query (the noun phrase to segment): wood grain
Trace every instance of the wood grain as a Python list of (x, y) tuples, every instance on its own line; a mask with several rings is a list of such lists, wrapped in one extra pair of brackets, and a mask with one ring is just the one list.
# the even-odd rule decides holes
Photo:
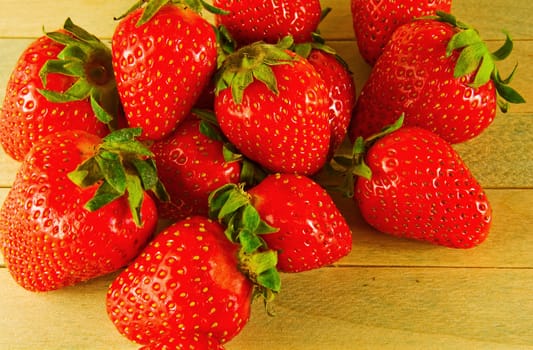
[[(115, 1), (97, 0), (79, 0), (75, 1), (63, 0), (57, 0), (52, 3), (41, 0), (3, 0), (2, 6), (3, 12), (10, 16), (3, 16), (0, 26), (0, 35), (7, 38), (36, 37), (42, 34), (43, 27), (47, 30), (53, 30), (61, 26), (67, 17), (71, 17), (74, 22), (102, 38), (110, 38), (115, 27), (116, 23), (112, 18), (120, 15), (131, 6), (132, 1), (120, 0)], [(478, 0), (476, 1), (455, 1), (452, 7), (452, 12), (461, 20), (477, 28), (486, 40), (498, 40), (502, 39), (501, 29), (505, 29), (511, 33), (515, 39), (526, 38), (533, 38), (533, 28), (531, 24), (531, 17), (526, 15), (532, 12), (529, 0), (520, 0), (510, 3), (503, 0)], [(331, 13), (322, 23), (320, 27), (321, 32), (327, 39), (348, 40), (353, 40), (354, 36), (351, 22), (350, 5), (349, 0), (321, 0), (322, 7), (329, 7), (333, 9)], [(212, 15), (204, 14), (207, 19), (212, 20)], [(28, 13), (31, 13), (31, 20), (28, 20)]]
[[(286, 274), (281, 277), (285, 292), (277, 298), (273, 306), (277, 316), (267, 316), (261, 303), (254, 304), (250, 321), (241, 333), (227, 345), (227, 349), (281, 350), (292, 349), (320, 350), (331, 349), (533, 349), (533, 334), (530, 329), (533, 299), (525, 299), (533, 286), (533, 270), (499, 269), (400, 268), (368, 268), (330, 268), (298, 274)], [(0, 348), (13, 350), (40, 349), (54, 350), (65, 349), (136, 349), (135, 345), (121, 337), (107, 318), (105, 310), (105, 292), (114, 274), (78, 286), (44, 294), (34, 294), (17, 287), (5, 270), (0, 268), (0, 283), (9, 293), (1, 295), (2, 314), (10, 316), (0, 318)]]
[[(405, 239), (400, 239), (380, 233), (366, 224), (361, 217), (353, 200), (334, 193), (333, 197), (338, 207), (347, 219), (353, 233), (353, 243), (352, 252), (336, 264), (336, 266), (350, 267), (373, 266), (454, 267), (468, 267), (533, 268), (533, 256), (530, 252), (533, 245), (533, 236), (530, 232), (533, 224), (533, 212), (530, 207), (533, 202), (533, 191), (513, 190), (487, 190), (487, 194), (493, 208), (493, 222), (490, 234), (486, 241), (477, 247), (467, 250), (456, 250)], [(9, 189), (0, 189), (0, 203), (2, 203)], [(0, 253), (0, 267), (3, 260)]]
[[(494, 220), (488, 240), (478, 247), (467, 250), (455, 250), (392, 237), (377, 232), (363, 222), (352, 200), (333, 193), (335, 202), (346, 217), (354, 235), (353, 252), (333, 266), (300, 274), (284, 274), (282, 291), (274, 304), (277, 314), (274, 318), (266, 315), (260, 303), (254, 304), (251, 320), (241, 333), (227, 345), (227, 350), (290, 350), (416, 349), (533, 349), (533, 166), (533, 108), (531, 103), (513, 106), (508, 114), (499, 113), (487, 131), (474, 140), (454, 146), (486, 191), (493, 208)], [(19, 350), (35, 349), (54, 350), (74, 349), (103, 350), (126, 350), (139, 348), (117, 333), (105, 312), (105, 292), (115, 273), (76, 286), (48, 293), (30, 293), (14, 283), (0, 255), (0, 349)], [(60, 28), (67, 16), (108, 43), (116, 23), (112, 17), (120, 14), (131, 5), (132, 1), (76, 0), (3, 0), (0, 24), (0, 101), (4, 98), (4, 90), (11, 71), (22, 50), (45, 30)], [(512, 84), (529, 102), (533, 100), (533, 76), (529, 67), (533, 66), (533, 4), (528, 0), (510, 2), (503, 0), (454, 0), (453, 11), (460, 19), (476, 27), (492, 48), (497, 48), (505, 39), (500, 29), (506, 29), (515, 41), (513, 54), (498, 66), (503, 75), (507, 75), (518, 61), (518, 69)], [(358, 92), (363, 87), (371, 68), (361, 59), (353, 34), (349, 0), (322, 0), (322, 6), (334, 9), (319, 27), (324, 37), (349, 64)], [(0, 151), (0, 204), (4, 201), (20, 164)]]

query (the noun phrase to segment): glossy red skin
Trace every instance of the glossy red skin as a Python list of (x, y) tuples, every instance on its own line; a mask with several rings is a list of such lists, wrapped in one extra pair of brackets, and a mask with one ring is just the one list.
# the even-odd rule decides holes
[(177, 129), (165, 139), (155, 142), (151, 147), (157, 165), (159, 177), (170, 195), (171, 201), (158, 203), (160, 217), (175, 220), (183, 219), (188, 216), (195, 215), (208, 215), (208, 198), (210, 193), (224, 184), (239, 182), (241, 169), (240, 162), (225, 162), (223, 155), (223, 143), (209, 138), (200, 132), (200, 120), (192, 115), (179, 125)]
[(378, 230), (396, 236), (419, 240), (454, 248), (470, 248), (484, 242), (489, 232), (492, 219), (492, 212), (490, 204), (483, 190), (459, 156), (447, 142), (432, 132), (420, 128), (404, 127), (384, 137), (371, 147), (366, 156), (366, 161), (372, 172), (371, 181), (361, 177), (356, 182), (355, 197), (363, 217), (369, 224)]
[(391, 124), (398, 119), (401, 114), (405, 113), (404, 125), (422, 127), (436, 133), (450, 143), (460, 143), (476, 137), (491, 124), (495, 117), (497, 106), (496, 91), (492, 80), (478, 88), (471, 87), (472, 76), (454, 78), (453, 73), (459, 53), (455, 51), (449, 59), (445, 57), (446, 45), (456, 31), (450, 24), (425, 20), (411, 23), (398, 28), (375, 65), (357, 101), (351, 125), (348, 132), (352, 141), (358, 136), (367, 137), (380, 131), (383, 127)]
[(267, 177), (258, 185), (248, 191), (251, 197), (251, 201), (263, 220), (273, 227), (278, 228), (278, 232), (262, 235), (269, 248), (278, 251), (278, 270), (284, 272), (299, 272), (318, 268), (335, 262), (345, 256), (351, 251), (352, 243), (352, 236), (351, 231), (344, 218), (327, 192), (310, 178), (291, 174), (274, 174)]
[(452, 0), (404, 0), (400, 1), (392, 0), (351, 0), (351, 11), (354, 31), (359, 51), (366, 62), (373, 66), (381, 54), (384, 47), (390, 39), (393, 33), (398, 27), (411, 21), (415, 18), (434, 15), (438, 9), (450, 13)]
[[(109, 132), (108, 127), (95, 117), (88, 99), (79, 101), (64, 103), (58, 103), (50, 102), (37, 91), (44, 88), (39, 73), (43, 65), (50, 59), (55, 59), (64, 46), (53, 41), (44, 35), (31, 43), (24, 51), (19, 58), (9, 79), (3, 104), (0, 114), (0, 141), (6, 153), (15, 160), (22, 161), (33, 145), (45, 136), (58, 131), (73, 129), (84, 130), (103, 137)], [(72, 77), (59, 74), (48, 74), (46, 89), (59, 92), (65, 92), (75, 81)]]
[(16, 281), (25, 288), (32, 291), (48, 291), (75, 284), (117, 270), (132, 260), (144, 246), (153, 233), (157, 220), (155, 202), (146, 194), (140, 211), (144, 224), (142, 228), (137, 227), (132, 218), (126, 198), (117, 199), (99, 210), (90, 212), (84, 208), (85, 203), (95, 194), (96, 186), (83, 189), (78, 187), (66, 177), (67, 173), (73, 170), (83, 161), (92, 155), (96, 146), (101, 141), (100, 137), (81, 131), (68, 130), (47, 136), (34, 146), (25, 158), (0, 211), (0, 247), (7, 266)]
[(238, 44), (243, 46), (258, 41), (263, 41), (274, 44), (287, 35), (292, 35), (296, 43), (307, 42), (312, 40), (311, 34), (317, 30), (321, 16), (321, 6), (319, 0), (250, 0), (246, 1), (220, 0), (214, 0), (212, 5), (231, 12), (227, 15), (215, 15), (216, 25), (224, 25)]
[(139, 27), (136, 24), (143, 9), (136, 10), (119, 22), (112, 37), (113, 63), (117, 81), (117, 86), (128, 122), (130, 127), (143, 127), (142, 139), (158, 140), (170, 134), (179, 123), (185, 118), (208, 83), (216, 67), (217, 50), (215, 33), (211, 25), (202, 17), (190, 9), (185, 9), (172, 5), (164, 5), (150, 21)]
[(237, 268), (237, 254), (238, 246), (231, 243), (224, 235), (224, 229), (221, 225), (206, 218), (195, 216), (176, 223), (159, 233), (130, 266), (117, 277), (110, 287), (107, 296), (107, 313), (121, 334), (130, 339), (151, 349), (163, 349), (162, 345), (167, 345), (169, 349), (190, 349), (222, 349), (222, 345), (239, 333), (249, 319), (253, 288), (252, 284)]
[(313, 49), (307, 59), (324, 80), (329, 94), (330, 102), (329, 110), (331, 129), (331, 134), (329, 152), (330, 157), (332, 157), (346, 137), (348, 128), (352, 115), (356, 100), (356, 87), (352, 76), (348, 68), (341, 63), (334, 55), (321, 50)]
[(246, 156), (273, 172), (297, 173), (306, 175), (315, 173), (323, 167), (327, 159), (331, 132), (329, 120), (329, 97), (324, 81), (309, 62), (299, 56), (292, 64), (275, 65), (271, 67), (277, 80), (279, 92), (278, 96), (264, 84), (256, 80), (245, 89), (242, 103), (236, 105), (229, 88), (221, 91), (215, 98), (215, 110), (221, 129), (228, 139)]

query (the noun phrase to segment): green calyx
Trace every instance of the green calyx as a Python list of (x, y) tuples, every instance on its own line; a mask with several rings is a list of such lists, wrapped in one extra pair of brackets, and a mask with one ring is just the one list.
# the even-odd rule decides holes
[(313, 50), (319, 50), (329, 54), (333, 55), (338, 62), (351, 74), (348, 63), (339, 55), (337, 54), (336, 50), (327, 44), (323, 37), (321, 37), (319, 33), (312, 33), (312, 42), (302, 43), (295, 44), (291, 49), (293, 51), (301, 57), (308, 58), (312, 51)]
[(133, 219), (138, 227), (142, 226), (141, 209), (145, 191), (151, 190), (161, 201), (168, 201), (169, 197), (163, 185), (159, 180), (153, 154), (147, 147), (135, 139), (142, 134), (140, 128), (133, 128), (129, 129), (120, 129), (109, 134), (103, 139), (94, 156), (81, 163), (77, 169), (68, 174), (69, 179), (81, 188), (86, 188), (98, 184), (98, 188), (93, 198), (85, 204), (85, 208), (91, 211), (99, 209), (118, 198), (126, 195)]
[(233, 99), (236, 104), (240, 104), (242, 102), (244, 91), (251, 83), (257, 80), (263, 83), (273, 92), (277, 95), (279, 93), (275, 76), (271, 66), (287, 64), (291, 64), (296, 57), (287, 51), (293, 46), (293, 41), (292, 37), (288, 36), (275, 45), (262, 42), (256, 42), (241, 48), (232, 54), (228, 55), (225, 59), (217, 73), (215, 89), (217, 94), (221, 91), (227, 88), (231, 89)]
[(484, 85), (491, 80), (493, 81), (500, 99), (498, 101), (500, 108), (504, 113), (509, 109), (509, 103), (525, 103), (525, 99), (514, 89), (509, 86), (517, 67), (517, 65), (506, 79), (502, 79), (496, 67), (496, 62), (506, 59), (511, 53), (513, 48), (513, 42), (508, 33), (503, 31), (506, 37), (504, 44), (494, 52), (490, 52), (486, 44), (479, 35), (478, 31), (470, 26), (458, 21), (453, 15), (441, 11), (437, 11), (437, 16), (430, 18), (450, 24), (460, 30), (451, 38), (447, 46), (446, 53), (448, 58), (457, 50), (461, 50), (455, 67), (454, 74), (456, 78), (462, 77), (475, 72), (474, 79), (470, 85), (473, 87), (479, 87)]
[(216, 36), (217, 46), (217, 70), (221, 67), (228, 56), (234, 53), (237, 49), (238, 44), (233, 38), (227, 28), (223, 25), (218, 26), (214, 28)]
[(224, 15), (230, 13), (212, 5), (203, 0), (139, 0), (123, 14), (120, 16), (115, 18), (115, 20), (119, 20), (125, 17), (134, 11), (144, 6), (143, 14), (136, 24), (137, 28), (150, 21), (153, 16), (164, 6), (168, 4), (172, 4), (191, 9), (195, 12), (200, 13), (204, 9), (210, 13)]
[[(69, 18), (64, 22), (63, 31), (47, 32), (46, 36), (59, 43), (65, 45), (64, 49), (58, 54), (58, 59), (48, 60), (41, 69), (40, 75), (44, 88), (38, 91), (47, 99), (52, 102), (63, 103), (83, 100), (89, 98), (93, 110), (98, 120), (113, 127), (120, 109), (120, 102), (111, 61), (112, 61), (111, 50), (95, 36), (76, 25)], [(76, 78), (75, 83), (65, 92), (46, 90), (48, 75), (53, 73), (65, 75)]]
[(351, 154), (345, 155), (340, 154), (335, 156), (328, 165), (329, 169), (340, 175), (343, 179), (342, 185), (330, 187), (330, 189), (340, 191), (347, 197), (353, 197), (354, 193), (355, 179), (357, 177), (361, 177), (370, 180), (372, 176), (372, 171), (365, 161), (365, 157), (367, 152), (375, 142), (387, 135), (399, 129), (403, 126), (404, 118), (403, 114), (392, 124), (387, 126), (377, 133), (365, 139), (361, 136), (356, 139), (351, 150)]
[[(351, 74), (347, 63), (341, 56), (337, 54), (336, 50), (327, 44), (325, 39), (321, 35), (319, 30), (311, 34), (312, 38), (311, 42), (295, 43), (290, 49), (302, 57), (308, 58), (312, 50), (319, 50), (332, 55), (336, 58), (339, 63), (341, 63)], [(328, 7), (322, 9), (320, 21), (321, 22), (325, 19), (332, 9)]]
[(200, 127), (200, 132), (205, 136), (215, 141), (223, 143), (223, 158), (226, 163), (237, 162), (241, 162), (240, 182), (249, 187), (256, 185), (266, 177), (267, 173), (263, 168), (240, 153), (234, 145), (230, 143), (221, 130), (216, 117), (211, 110), (193, 109), (193, 113), (201, 120)]
[(259, 214), (251, 202), (249, 194), (245, 192), (241, 186), (233, 184), (227, 184), (212, 192), (209, 198), (209, 213), (210, 217), (219, 221), (226, 227), (225, 232), (227, 238), (232, 242), (240, 245), (239, 260), (239, 269), (256, 285), (256, 293), (262, 296), (266, 302), (270, 302), (280, 290), (281, 286), (280, 275), (276, 268), (277, 262), (277, 252), (269, 249), (266, 243), (260, 236), (278, 231), (261, 219)]

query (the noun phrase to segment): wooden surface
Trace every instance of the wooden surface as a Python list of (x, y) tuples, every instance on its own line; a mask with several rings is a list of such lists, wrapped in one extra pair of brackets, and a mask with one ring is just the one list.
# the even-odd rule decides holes
[[(261, 304), (255, 304), (250, 322), (241, 333), (227, 345), (227, 349), (469, 349), (533, 349), (533, 138), (533, 109), (530, 104), (512, 106), (511, 113), (498, 115), (493, 125), (480, 138), (455, 147), (486, 190), (494, 212), (493, 228), (486, 242), (471, 250), (454, 250), (394, 238), (377, 233), (362, 222), (352, 201), (334, 197), (353, 229), (354, 241), (352, 253), (334, 266), (310, 272), (282, 276), (283, 290), (275, 302), (276, 317), (266, 316)], [(19, 349), (137, 349), (136, 345), (119, 335), (107, 317), (104, 305), (106, 288), (114, 276), (110, 275), (71, 288), (43, 294), (28, 293), (13, 282), (0, 257), (0, 349), (12, 350)], [(3, 0), (0, 21), (0, 101), (13, 65), (26, 45), (42, 33), (42, 25), (48, 30), (59, 28), (67, 16), (101, 38), (109, 40), (115, 24), (112, 19), (130, 5), (132, 1), (76, 0)], [(501, 29), (508, 29), (515, 42), (515, 52), (500, 68), (504, 76), (519, 61), (519, 69), (513, 84), (528, 101), (533, 101), (533, 25), (533, 3), (528, 0), (454, 0), (453, 11), (462, 20), (477, 27), (483, 37), (496, 47), (502, 43)], [(358, 54), (353, 34), (348, 0), (322, 0), (322, 5), (332, 7), (333, 11), (321, 26), (321, 32), (349, 63), (359, 91), (370, 71)], [(4, 200), (19, 165), (0, 152), (0, 203)]]

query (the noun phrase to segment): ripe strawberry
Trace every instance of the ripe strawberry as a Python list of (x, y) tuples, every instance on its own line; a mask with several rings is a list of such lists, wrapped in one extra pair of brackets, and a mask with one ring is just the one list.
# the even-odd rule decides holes
[(172, 132), (175, 128), (188, 114), (209, 81), (216, 68), (217, 49), (215, 32), (212, 26), (196, 12), (197, 8), (189, 5), (177, 5), (170, 1), (160, 1), (150, 0), (146, 7), (137, 8), (126, 14), (116, 27), (112, 40), (113, 64), (116, 73), (118, 88), (128, 122), (131, 127), (141, 127), (143, 131), (142, 139), (154, 140), (161, 139)]
[(397, 29), (373, 69), (357, 101), (351, 125), (348, 132), (352, 141), (358, 136), (367, 137), (379, 131), (385, 126), (394, 122), (399, 114), (405, 113), (405, 126), (417, 126), (429, 129), (451, 143), (458, 143), (474, 138), (489, 126), (495, 118), (497, 104), (505, 112), (508, 106), (504, 101), (498, 101), (497, 95), (511, 103), (521, 103), (525, 100), (508, 85), (510, 78), (502, 80), (495, 66), (495, 61), (505, 58), (510, 54), (513, 45), (509, 37), (503, 46), (495, 52), (490, 52), (475, 30), (455, 20), (453, 16), (439, 11), (439, 18), (418, 20), (402, 26)]
[(219, 72), (216, 89), (215, 104), (215, 112), (222, 131), (230, 141), (245, 156), (271, 171), (310, 174), (316, 173), (325, 164), (328, 152), (331, 131), (329, 121), (329, 96), (323, 80), (307, 60), (287, 49), (293, 42), (287, 39), (276, 46), (259, 42), (242, 48), (226, 58)]
[(63, 29), (48, 33), (30, 44), (21, 55), (9, 79), (3, 104), (0, 115), (0, 139), (5, 152), (15, 160), (21, 161), (35, 143), (47, 135), (59, 131), (74, 129), (84, 130), (100, 136), (105, 135), (110, 131), (105, 123), (110, 123), (113, 117), (120, 118), (119, 102), (111, 62), (111, 50), (98, 39), (67, 19)]
[[(291, 174), (273, 174), (268, 176), (256, 186), (246, 192), (234, 185), (226, 185), (211, 195), (212, 213), (235, 226), (239, 227), (235, 220), (246, 216), (238, 211), (236, 216), (227, 208), (237, 207), (237, 203), (241, 205), (238, 209), (247, 210), (253, 207), (266, 224), (275, 229), (261, 231), (258, 237), (265, 242), (265, 246), (278, 252), (277, 270), (284, 272), (299, 272), (318, 268), (335, 262), (350, 253), (352, 245), (352, 235), (349, 227), (327, 192), (310, 178), (303, 176)], [(227, 195), (228, 200), (224, 201)]]
[(201, 122), (194, 113), (186, 119), (174, 132), (165, 139), (155, 142), (151, 147), (158, 169), (159, 177), (169, 193), (170, 201), (159, 203), (159, 217), (178, 220), (191, 215), (208, 215), (208, 198), (210, 193), (226, 183), (236, 183), (240, 180), (241, 164), (238, 160), (229, 162), (224, 159), (223, 151), (224, 143), (204, 135), (200, 130)]
[[(34, 145), (25, 158), (0, 211), (0, 247), (7, 266), (16, 281), (25, 288), (32, 291), (47, 291), (70, 285), (111, 272), (122, 267), (136, 256), (153, 233), (157, 220), (156, 206), (150, 196), (144, 192), (142, 186), (155, 189), (159, 185), (152, 175), (155, 171), (150, 161), (143, 161), (147, 150), (132, 140), (130, 130), (124, 130), (110, 134), (103, 140), (97, 136), (83, 131), (68, 130), (48, 135)], [(123, 157), (120, 152), (127, 152)]]
[(451, 10), (451, 0), (426, 0), (422, 1), (408, 0), (399, 1), (393, 0), (351, 0), (351, 11), (353, 23), (353, 27), (360, 54), (364, 58), (366, 62), (373, 66), (395, 30), (400, 26), (409, 22), (418, 17), (434, 15), (437, 10), (441, 10), (447, 12)]
[(329, 117), (331, 128), (331, 134), (329, 152), (329, 159), (333, 156), (346, 137), (356, 100), (356, 89), (352, 75), (343, 59), (331, 48), (321, 43), (314, 43), (312, 44), (301, 44), (296, 46), (296, 52), (307, 59), (315, 69), (324, 81), (329, 95)]
[(228, 14), (215, 15), (215, 23), (225, 26), (235, 41), (241, 45), (251, 44), (257, 41), (263, 41), (274, 44), (286, 36), (291, 35), (296, 42), (306, 42), (311, 40), (312, 33), (316, 31), (321, 18), (321, 6), (319, 0), (298, 0), (262, 1), (252, 0), (244, 1), (214, 0), (213, 4), (219, 8), (228, 11)]
[(419, 240), (454, 248), (471, 248), (483, 242), (489, 233), (492, 217), (491, 206), (482, 188), (459, 156), (448, 142), (430, 131), (416, 127), (402, 127), (398, 124), (385, 136), (367, 138), (364, 142), (360, 137), (355, 143), (353, 158), (358, 165), (353, 172), (359, 176), (355, 186), (355, 198), (364, 219), (377, 230), (396, 236)]
[(145, 346), (146, 349), (223, 349), (222, 345), (238, 334), (248, 321), (253, 292), (253, 284), (238, 269), (238, 245), (231, 243), (224, 235), (224, 228), (219, 224), (203, 217), (195, 216), (173, 224), (162, 232), (150, 243), (133, 263), (117, 277), (108, 290), (107, 299), (107, 310), (110, 318), (120, 333), (129, 339)]

